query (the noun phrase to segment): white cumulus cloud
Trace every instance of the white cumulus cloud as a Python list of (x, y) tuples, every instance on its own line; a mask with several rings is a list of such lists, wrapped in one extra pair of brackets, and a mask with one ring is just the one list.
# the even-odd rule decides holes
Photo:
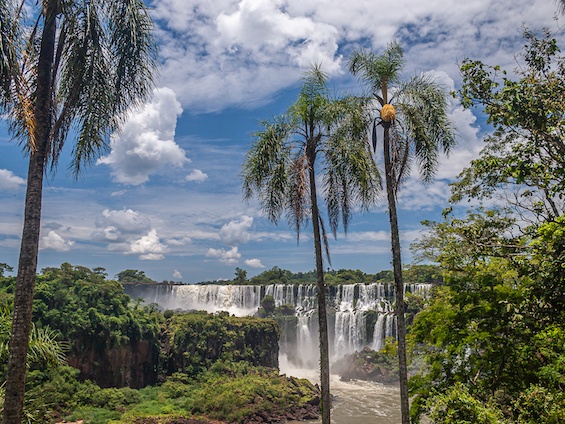
[(164, 258), (164, 253), (168, 252), (167, 246), (161, 243), (159, 238), (155, 229), (151, 229), (148, 234), (137, 240), (132, 241), (130, 244), (130, 254), (134, 254), (139, 255), (139, 259), (144, 260), (160, 260)]
[(221, 262), (230, 265), (237, 264), (242, 255), (238, 252), (238, 247), (234, 246), (230, 250), (209, 248), (206, 254), (207, 257), (211, 257), (216, 258)]
[(109, 155), (100, 158), (97, 163), (108, 165), (112, 169), (111, 174), (116, 182), (131, 185), (139, 185), (148, 181), (150, 175), (167, 166), (182, 167), (184, 163), (189, 161), (184, 151), (174, 140), (177, 117), (183, 112), (180, 104), (176, 99), (175, 93), (169, 88), (155, 89), (153, 99), (142, 108), (131, 113), (121, 132), (111, 137), (111, 151)]
[(198, 169), (197, 169), (193, 171), (184, 179), (187, 181), (201, 182), (205, 181), (208, 177), (208, 175), (202, 171)]
[(26, 180), (12, 173), (12, 171), (4, 169), (0, 169), (0, 190), (15, 190), (26, 184)]
[(142, 234), (147, 232), (150, 228), (150, 219), (137, 211), (130, 209), (115, 210), (105, 209), (100, 216), (96, 218), (95, 223), (96, 229), (93, 235), (93, 239), (112, 241), (127, 241), (128, 237)]
[(249, 259), (244, 261), (245, 264), (253, 268), (264, 268), (266, 267), (262, 264), (260, 259), (254, 258), (253, 259)]
[(74, 241), (67, 241), (53, 230), (51, 230), (46, 235), (41, 238), (40, 243), (40, 247), (43, 249), (48, 249), (57, 251), (62, 252), (69, 251), (74, 244)]
[(253, 222), (253, 218), (245, 215), (243, 215), (240, 220), (232, 220), (227, 224), (223, 225), (220, 231), (220, 237), (223, 242), (228, 245), (233, 245), (242, 243), (246, 243), (250, 239), (250, 235), (247, 230), (251, 227)]
[(173, 274), (173, 278), (177, 279), (181, 279), (183, 278), (182, 274), (178, 269), (174, 269)]

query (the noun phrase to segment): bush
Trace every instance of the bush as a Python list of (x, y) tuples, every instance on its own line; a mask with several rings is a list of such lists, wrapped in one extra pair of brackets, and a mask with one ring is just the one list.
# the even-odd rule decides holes
[(445, 393), (436, 395), (427, 400), (426, 405), (430, 409), (429, 417), (434, 424), (499, 424), (503, 422), (501, 412), (484, 404), (483, 402), (475, 398), (470, 394), (465, 386), (460, 383), (457, 383)]
[(515, 405), (515, 410), (518, 416), (518, 422), (522, 424), (560, 424), (565, 423), (565, 396), (562, 392), (556, 393), (552, 393), (546, 388), (533, 385), (520, 396)]

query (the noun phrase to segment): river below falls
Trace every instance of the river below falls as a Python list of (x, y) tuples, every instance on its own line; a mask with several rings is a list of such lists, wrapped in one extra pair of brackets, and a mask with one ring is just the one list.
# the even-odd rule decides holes
[[(330, 388), (333, 398), (331, 417), (331, 423), (336, 424), (397, 424), (401, 421), (399, 391), (398, 387), (371, 382), (361, 381), (351, 381), (347, 382), (341, 381), (337, 375), (331, 375)], [(319, 370), (307, 370), (294, 368), (281, 357), (280, 369), (283, 374), (307, 379), (314, 383), (319, 383)], [(321, 420), (307, 421), (312, 424), (320, 424)], [(303, 424), (305, 422), (289, 421), (288, 424)]]

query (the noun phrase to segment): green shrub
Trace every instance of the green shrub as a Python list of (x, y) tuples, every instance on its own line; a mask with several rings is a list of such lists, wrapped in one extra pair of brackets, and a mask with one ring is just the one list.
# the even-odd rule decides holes
[(426, 405), (430, 409), (429, 416), (433, 424), (499, 424), (503, 422), (501, 412), (484, 404), (483, 402), (475, 398), (470, 394), (465, 386), (460, 383), (457, 383), (445, 393), (433, 396), (427, 400)]
[(565, 423), (565, 396), (562, 392), (554, 393), (550, 392), (547, 388), (533, 385), (519, 397), (515, 405), (515, 410), (518, 417), (517, 421), (521, 424), (560, 424)]

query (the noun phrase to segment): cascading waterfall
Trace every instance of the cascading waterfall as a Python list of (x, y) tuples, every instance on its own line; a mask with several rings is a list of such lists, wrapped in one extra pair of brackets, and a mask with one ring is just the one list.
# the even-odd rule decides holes
[(377, 320), (375, 324), (373, 340), (372, 346), (371, 346), (373, 350), (378, 351), (383, 347), (383, 341), (385, 332), (384, 328), (385, 322), (385, 314), (379, 314)]
[[(156, 303), (165, 309), (202, 310), (209, 312), (226, 311), (237, 316), (254, 315), (261, 305), (261, 300), (268, 295), (273, 297), (276, 306), (287, 305), (294, 308), (295, 316), (285, 320), (281, 326), (281, 353), (286, 354), (290, 360), (301, 366), (316, 366), (318, 355), (318, 335), (316, 285), (306, 285), (275, 284), (264, 286), (240, 285), (126, 285), (125, 290), (131, 297), (144, 299), (149, 303)], [(373, 283), (371, 284), (347, 284), (328, 288), (328, 326), (330, 341), (330, 354), (333, 361), (343, 356), (361, 350), (365, 345), (377, 350), (381, 350), (385, 337), (396, 337), (395, 319), (393, 311), (395, 299), (394, 286), (390, 284)], [(430, 289), (431, 284), (406, 284), (405, 291), (425, 296)]]

